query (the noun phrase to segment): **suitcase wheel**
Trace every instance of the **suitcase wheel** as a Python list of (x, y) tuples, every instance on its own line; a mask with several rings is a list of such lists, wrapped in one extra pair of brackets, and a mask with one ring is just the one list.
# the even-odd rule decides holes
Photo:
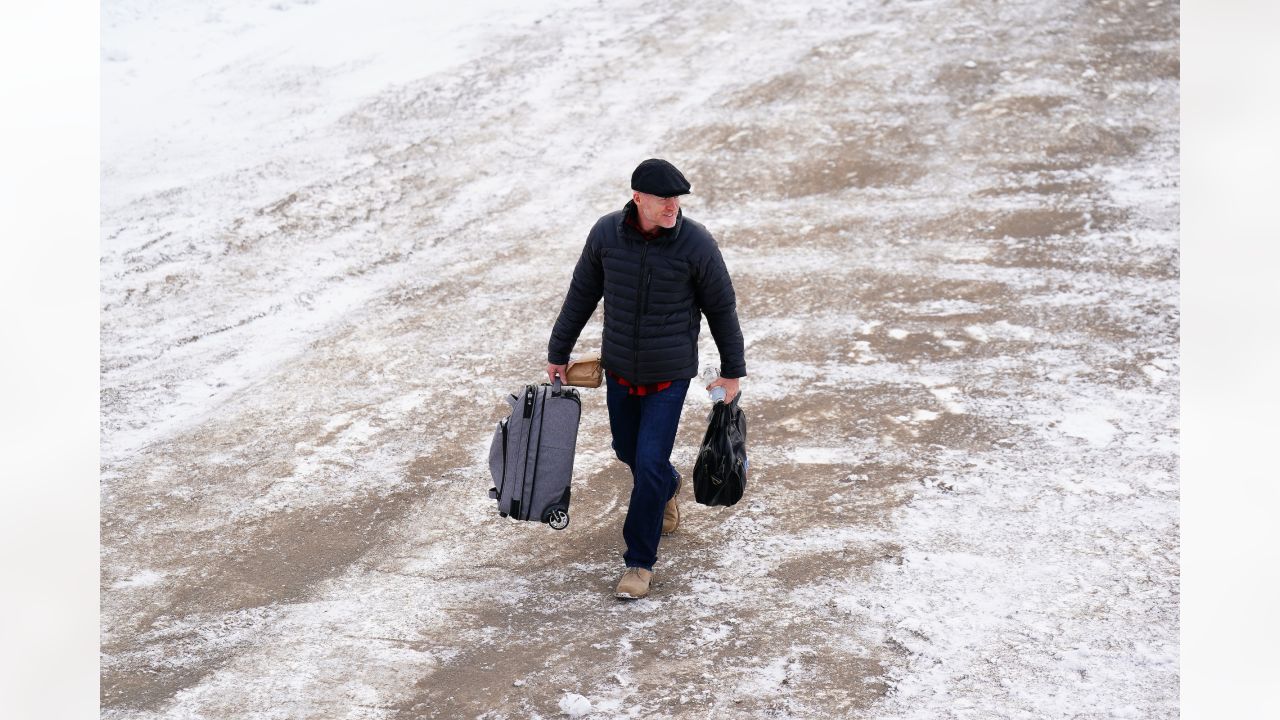
[(569, 523), (569, 516), (567, 510), (560, 508), (555, 508), (549, 514), (547, 522), (554, 530), (562, 530), (566, 528)]

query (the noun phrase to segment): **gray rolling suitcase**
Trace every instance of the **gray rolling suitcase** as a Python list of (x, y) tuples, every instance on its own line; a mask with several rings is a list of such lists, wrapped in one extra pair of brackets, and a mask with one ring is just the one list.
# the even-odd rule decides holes
[(535, 520), (546, 523), (556, 530), (565, 529), (569, 521), (570, 486), (581, 411), (581, 402), (577, 391), (563, 387), (557, 377), (554, 384), (527, 385), (520, 394), (509, 394), (505, 399), (511, 407), (510, 415), (499, 422), (491, 444), (489, 463), (494, 485), (489, 492), (490, 499), (497, 499), (499, 515), (519, 520)]

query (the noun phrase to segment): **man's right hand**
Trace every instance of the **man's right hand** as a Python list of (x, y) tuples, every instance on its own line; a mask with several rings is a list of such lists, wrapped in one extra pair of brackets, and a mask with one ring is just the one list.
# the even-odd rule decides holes
[(556, 374), (559, 374), (562, 384), (567, 376), (567, 364), (563, 364), (559, 365), (548, 363), (547, 367), (548, 381), (554, 383)]

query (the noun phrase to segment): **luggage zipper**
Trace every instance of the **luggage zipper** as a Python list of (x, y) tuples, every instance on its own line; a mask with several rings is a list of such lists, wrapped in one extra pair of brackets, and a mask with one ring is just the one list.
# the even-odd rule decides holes
[(502, 438), (502, 465), (501, 484), (498, 489), (498, 495), (500, 500), (507, 478), (507, 456), (508, 450), (509, 422), (509, 418), (505, 418), (500, 421), (500, 426)]
[[(525, 488), (528, 480), (528, 464), (530, 443), (532, 436), (532, 425), (526, 423), (526, 446), (522, 468), (522, 479), (519, 497), (514, 500), (510, 508), (512, 514), (516, 519), (520, 519), (520, 507), (523, 501)], [(527, 384), (525, 392), (525, 400), (523, 412), (523, 418), (531, 418), (533, 407), (535, 387)]]
[(538, 463), (541, 453), (542, 433), (545, 420), (547, 392), (543, 392), (542, 396), (541, 413), (540, 413), (538, 433), (539, 440), (538, 451), (535, 456), (533, 477), (530, 482), (530, 490), (528, 503), (525, 509), (525, 520), (530, 519), (536, 487), (536, 482)]

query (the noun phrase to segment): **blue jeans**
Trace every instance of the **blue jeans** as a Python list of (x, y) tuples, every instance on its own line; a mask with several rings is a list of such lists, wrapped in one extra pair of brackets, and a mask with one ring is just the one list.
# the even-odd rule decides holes
[(672, 498), (677, 488), (676, 473), (670, 459), (689, 383), (689, 379), (674, 381), (671, 386), (657, 393), (643, 396), (628, 395), (627, 389), (608, 376), (607, 397), (613, 448), (618, 458), (630, 468), (634, 480), (623, 531), (626, 548), (623, 558), (626, 565), (651, 570), (656, 560), (666, 502)]

